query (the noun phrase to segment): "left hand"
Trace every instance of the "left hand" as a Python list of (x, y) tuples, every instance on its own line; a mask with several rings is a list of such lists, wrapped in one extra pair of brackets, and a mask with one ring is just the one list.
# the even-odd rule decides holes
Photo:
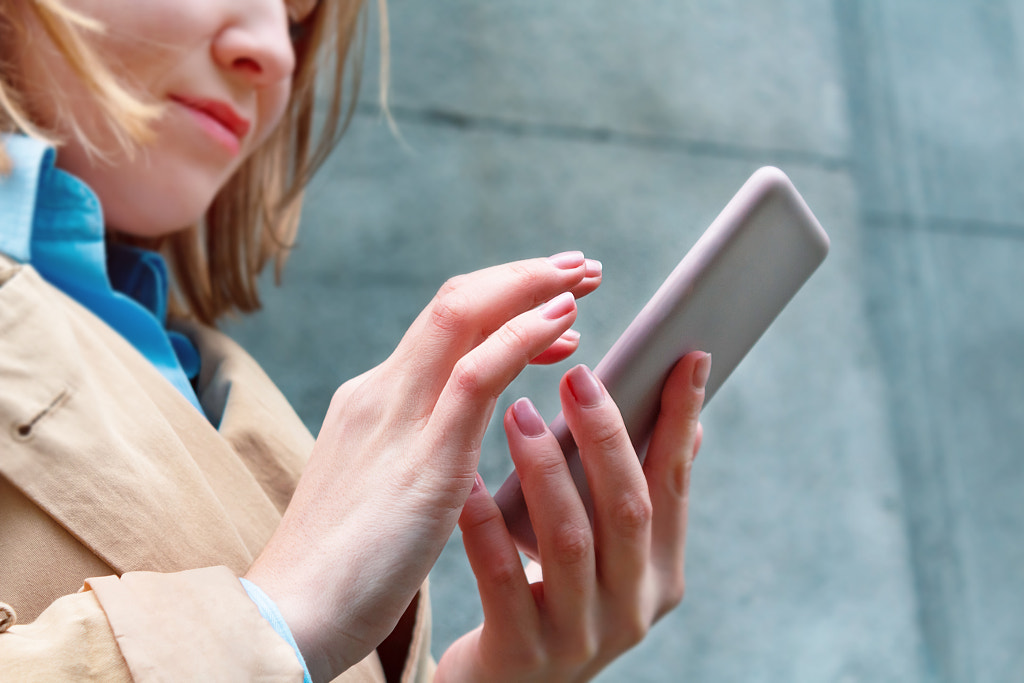
[(484, 611), (484, 624), (456, 641), (440, 659), (436, 681), (585, 681), (644, 637), (653, 623), (682, 600), (684, 588), (683, 568), (690, 468), (703, 436), (699, 420), (710, 356), (696, 351), (678, 362), (663, 390), (661, 410), (644, 465), (640, 465), (613, 401), (593, 374), (582, 365), (568, 372), (561, 384), (562, 410), (579, 448), (594, 503), (594, 521), (591, 525), (557, 442), (533, 406), (524, 398), (511, 407), (504, 418), (508, 441), (538, 541), (543, 579), (531, 585), (498, 508), (479, 479), (464, 507), (459, 522), (468, 559), (476, 577)]
[(568, 252), (545, 259), (531, 259), (489, 268), (449, 280), (415, 321), (392, 355), (377, 367), (344, 384), (335, 393), (310, 458), (278, 528), (245, 575), (276, 603), (303, 655), (313, 680), (332, 680), (384, 642), (396, 645), (402, 637), (392, 634), (450, 536), (473, 485), (483, 436), (497, 397), (531, 360), (555, 361), (574, 350), (577, 337), (567, 333), (576, 317), (575, 298), (594, 290), (600, 282), (600, 269), (580, 252)]

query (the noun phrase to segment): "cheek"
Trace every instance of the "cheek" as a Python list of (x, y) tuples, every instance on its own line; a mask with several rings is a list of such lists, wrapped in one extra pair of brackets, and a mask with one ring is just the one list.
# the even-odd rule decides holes
[(260, 123), (259, 131), (254, 140), (254, 146), (262, 143), (276, 130), (281, 121), (286, 110), (291, 92), (291, 80), (268, 88), (262, 92), (259, 102), (258, 116)]
[(204, 4), (209, 0), (71, 0), (64, 0), (70, 7), (95, 20), (103, 27), (102, 31), (88, 35), (88, 42), (96, 51), (101, 61), (111, 68), (114, 76), (131, 90), (145, 96), (152, 86), (172, 72), (190, 52), (209, 38), (216, 27), (214, 10)]

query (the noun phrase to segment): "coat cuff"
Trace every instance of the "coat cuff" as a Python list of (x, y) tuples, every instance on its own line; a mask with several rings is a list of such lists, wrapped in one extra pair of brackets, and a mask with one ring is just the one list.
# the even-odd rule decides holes
[(0, 635), (0, 678), (6, 681), (100, 681), (107, 683), (131, 683), (130, 673), (116, 643), (104, 614), (92, 591), (68, 595), (57, 599), (30, 624), (14, 625)]
[(253, 681), (300, 683), (305, 673), (289, 644), (279, 636), (263, 617), (234, 574), (225, 567), (211, 567), (177, 573), (130, 572), (123, 575), (89, 579), (85, 587), (91, 589), (107, 617), (117, 643), (135, 681), (182, 680)]
[(239, 579), (249, 597), (257, 607), (261, 615), (274, 628), (275, 632), (285, 640), (293, 650), (304, 671), (303, 683), (312, 683), (310, 675), (301, 652), (288, 625), (276, 604), (265, 593), (259, 586), (244, 578)]

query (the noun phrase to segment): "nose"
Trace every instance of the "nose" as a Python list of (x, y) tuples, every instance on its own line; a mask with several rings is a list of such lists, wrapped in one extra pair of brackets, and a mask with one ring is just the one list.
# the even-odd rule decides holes
[(212, 49), (214, 59), (220, 67), (250, 81), (258, 87), (275, 84), (291, 76), (295, 68), (295, 54), (289, 30), (288, 18), (283, 3), (248, 2), (246, 9), (227, 22), (214, 39)]

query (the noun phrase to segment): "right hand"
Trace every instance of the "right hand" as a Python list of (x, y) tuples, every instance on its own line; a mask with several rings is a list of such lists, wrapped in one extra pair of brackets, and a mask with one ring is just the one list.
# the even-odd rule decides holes
[(665, 383), (659, 413), (644, 464), (639, 461), (616, 405), (598, 378), (581, 365), (567, 372), (561, 385), (562, 411), (579, 450), (581, 462), (593, 500), (593, 520), (588, 514), (557, 439), (528, 400), (517, 401), (506, 414), (505, 425), (510, 448), (536, 534), (540, 562), (524, 570), (516, 545), (495, 502), (480, 483), (464, 506), (460, 522), (466, 554), (476, 578), (484, 615), (483, 625), (454, 642), (438, 663), (435, 682), (583, 683), (644, 637), (654, 622), (682, 600), (690, 472), (703, 435), (699, 421), (711, 356), (694, 351), (678, 362)]
[(593, 291), (600, 282), (600, 265), (575, 252), (494, 267), (449, 280), (413, 324), (393, 354), (383, 364), (341, 386), (333, 398), (312, 455), (281, 524), (246, 576), (274, 599), (291, 630), (315, 680), (332, 678), (367, 655), (390, 633), (427, 576), (453, 529), (474, 483), (482, 439), (498, 396), (530, 361), (551, 362), (566, 357), (576, 348), (576, 337), (566, 334), (576, 318), (575, 298)]

